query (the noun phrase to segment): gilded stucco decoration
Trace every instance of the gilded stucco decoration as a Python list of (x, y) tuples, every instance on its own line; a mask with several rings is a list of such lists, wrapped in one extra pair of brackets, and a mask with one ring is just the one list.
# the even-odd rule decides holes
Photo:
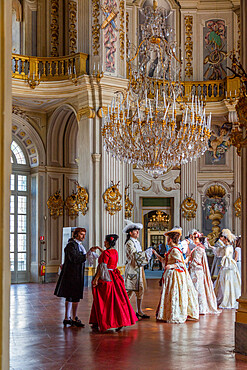
[(119, 4), (120, 14), (119, 13), (120, 19), (119, 35), (120, 47), (120, 58), (123, 59), (124, 59), (125, 47), (125, 32), (124, 28), (125, 14), (125, 1), (121, 0)]
[(193, 42), (192, 38), (193, 30), (193, 17), (191, 16), (185, 16), (184, 20), (185, 24), (185, 58), (186, 62), (185, 67), (185, 76), (189, 78), (193, 76)]
[(70, 196), (68, 196), (65, 202), (65, 206), (68, 210), (68, 213), (71, 218), (76, 218), (79, 214), (78, 208), (77, 205), (77, 194), (73, 192)]
[(77, 2), (73, 1), (70, 0), (69, 3), (69, 53), (72, 54), (77, 52)]
[(51, 33), (51, 56), (56, 57), (60, 56), (59, 55), (58, 49), (59, 43), (59, 0), (51, 0), (51, 23), (50, 27)]
[(84, 215), (85, 215), (88, 209), (87, 205), (88, 203), (88, 199), (89, 197), (87, 192), (85, 188), (81, 187), (78, 182), (76, 182), (77, 190), (76, 197), (77, 195), (76, 204), (76, 209)]
[(80, 121), (82, 117), (91, 118), (95, 118), (95, 112), (93, 108), (89, 107), (84, 107), (86, 108), (81, 108), (77, 113), (77, 119), (78, 123)]
[(64, 202), (61, 196), (60, 190), (59, 190), (54, 193), (54, 194), (50, 196), (47, 202), (47, 205), (50, 211), (50, 215), (55, 218), (56, 218), (60, 215), (63, 215), (63, 210)]
[(110, 215), (114, 215), (115, 213), (120, 211), (122, 208), (121, 202), (122, 196), (119, 191), (118, 187), (120, 182), (116, 183), (118, 184), (113, 184), (113, 182), (111, 182), (112, 185), (107, 189), (103, 195), (104, 202), (106, 205), (106, 209), (109, 213)]
[(100, 35), (100, 26), (99, 22), (100, 10), (100, 1), (98, 0), (92, 0), (92, 17), (93, 21), (92, 30), (93, 48), (93, 55), (99, 55), (100, 41), (99, 43)]
[[(128, 41), (129, 39), (129, 12), (126, 12), (126, 37)], [(127, 42), (126, 45), (126, 53), (127, 55), (128, 44)]]
[(236, 217), (241, 217), (241, 198), (240, 195), (234, 203), (234, 205), (235, 213)]
[(128, 186), (126, 187), (125, 188), (125, 218), (127, 219), (131, 218), (132, 214), (133, 204), (130, 199), (129, 196), (129, 194), (127, 194), (127, 189), (130, 187)]
[(222, 219), (227, 211), (228, 202), (226, 198), (226, 191), (222, 185), (216, 183), (212, 185), (207, 189), (203, 203), (203, 207), (206, 211), (206, 218), (212, 221), (212, 230), (207, 236), (211, 245), (213, 245), (220, 234), (220, 229), (221, 231), (220, 224)]
[(181, 205), (182, 216), (186, 218), (187, 221), (189, 221), (195, 218), (198, 205), (197, 204), (195, 200), (191, 197), (189, 197), (187, 196), (183, 201)]
[(106, 50), (106, 54), (105, 55), (106, 61), (105, 65), (106, 69), (106, 72), (114, 73), (116, 69), (115, 62), (116, 47), (117, 37), (117, 29), (115, 21), (115, 19), (118, 13), (117, 8), (117, 4), (116, 0), (104, 0), (104, 2), (102, 8), (105, 18), (104, 22), (102, 24), (101, 28), (105, 29), (104, 30), (104, 46)]

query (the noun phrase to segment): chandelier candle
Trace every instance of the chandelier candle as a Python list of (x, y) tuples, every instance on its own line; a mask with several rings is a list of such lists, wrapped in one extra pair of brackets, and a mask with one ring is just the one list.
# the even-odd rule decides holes
[(208, 149), (208, 140), (210, 136), (211, 114), (206, 118), (203, 98), (191, 93), (190, 97), (184, 95), (184, 88), (181, 78), (181, 62), (178, 57), (179, 51), (173, 38), (175, 34), (167, 24), (168, 15), (165, 10), (157, 7), (158, 2), (154, 1), (154, 7), (144, 7), (143, 13), (145, 20), (141, 28), (141, 43), (132, 56), (129, 48), (127, 63), (129, 80), (126, 93), (117, 92), (111, 104), (111, 108), (103, 119), (102, 133), (104, 140), (104, 149), (120, 160), (134, 164), (148, 172), (154, 177), (161, 175), (173, 166), (185, 163), (201, 156)]

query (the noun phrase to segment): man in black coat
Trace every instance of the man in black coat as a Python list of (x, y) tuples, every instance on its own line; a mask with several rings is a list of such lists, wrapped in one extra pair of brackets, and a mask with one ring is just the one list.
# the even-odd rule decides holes
[[(65, 326), (68, 325), (80, 327), (84, 327), (85, 325), (81, 323), (77, 316), (77, 311), (80, 299), (84, 298), (83, 297), (84, 281), (84, 274), (85, 262), (89, 253), (94, 252), (98, 247), (94, 247), (90, 248), (89, 252), (87, 253), (82, 243), (85, 238), (86, 232), (86, 228), (76, 228), (73, 234), (73, 238), (69, 239), (67, 246), (65, 248), (65, 258), (59, 278), (55, 289), (54, 294), (59, 297), (66, 297), (65, 306), (65, 316), (63, 323)], [(96, 253), (92, 254), (96, 258), (98, 257)], [(72, 310), (72, 319), (71, 316), (71, 308)]]

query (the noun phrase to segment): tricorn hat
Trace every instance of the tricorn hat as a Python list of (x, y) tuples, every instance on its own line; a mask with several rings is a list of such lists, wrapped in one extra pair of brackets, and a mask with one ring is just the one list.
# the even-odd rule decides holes
[(181, 237), (182, 235), (182, 228), (180, 227), (175, 227), (170, 230), (164, 233), (165, 236), (169, 236), (170, 233), (179, 233)]

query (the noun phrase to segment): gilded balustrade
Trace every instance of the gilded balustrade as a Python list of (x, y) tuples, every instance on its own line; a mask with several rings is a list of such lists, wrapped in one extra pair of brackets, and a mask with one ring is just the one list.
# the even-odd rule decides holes
[[(191, 95), (195, 94), (199, 96), (203, 96), (206, 101), (213, 102), (221, 101), (230, 96), (234, 97), (239, 95), (240, 83), (240, 79), (238, 78), (227, 77), (226, 79), (222, 80), (195, 81), (182, 81), (181, 84), (183, 88), (183, 96), (184, 100), (191, 100)], [(148, 97), (150, 98), (154, 98), (154, 91), (156, 91), (157, 85), (160, 96), (163, 96), (164, 84), (162, 80), (159, 80), (150, 78)]]
[(68, 79), (72, 76), (79, 76), (83, 75), (87, 73), (87, 68), (86, 61), (89, 55), (82, 53), (77, 53), (72, 55), (60, 57), (39, 57), (27, 56), (16, 54), (12, 54), (12, 77), (15, 78), (24, 80), (33, 79), (39, 79), (43, 81), (62, 80)]

